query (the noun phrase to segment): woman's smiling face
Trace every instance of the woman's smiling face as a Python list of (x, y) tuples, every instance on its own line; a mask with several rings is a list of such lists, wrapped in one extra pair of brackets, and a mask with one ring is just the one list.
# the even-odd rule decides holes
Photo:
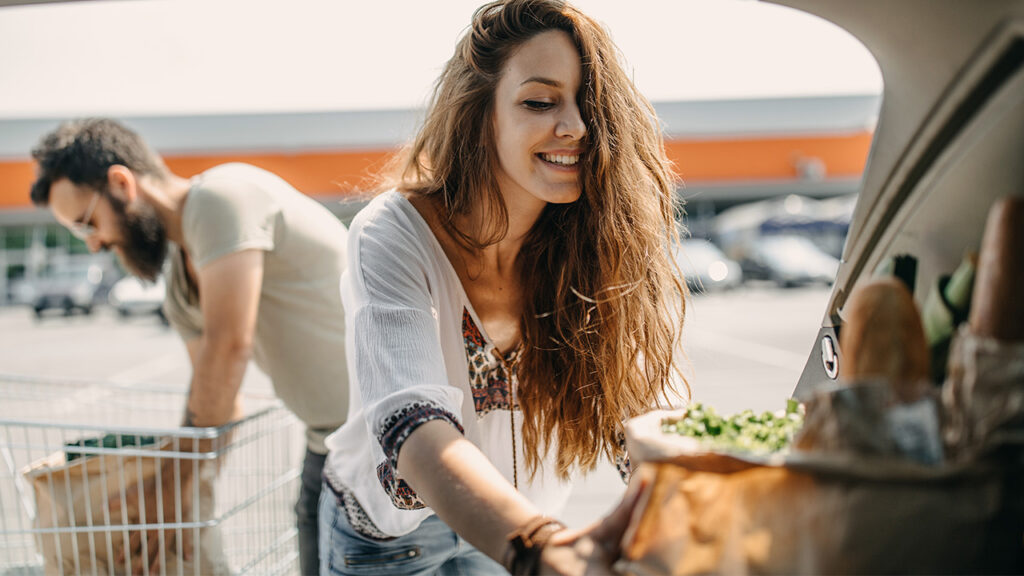
[(495, 90), (493, 114), (494, 139), (497, 153), (497, 181), (507, 206), (512, 210), (540, 211), (548, 203), (572, 203), (581, 195), (579, 165), (586, 128), (577, 105), (577, 96), (581, 87), (582, 66), (579, 54), (569, 35), (562, 30), (550, 30), (538, 34), (523, 44), (508, 60)]

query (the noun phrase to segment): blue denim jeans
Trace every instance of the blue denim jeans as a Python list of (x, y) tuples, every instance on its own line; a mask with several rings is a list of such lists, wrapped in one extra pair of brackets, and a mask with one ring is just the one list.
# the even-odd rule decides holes
[(320, 524), (320, 576), (407, 575), (470, 575), (507, 574), (503, 567), (476, 549), (456, 534), (434, 514), (411, 533), (394, 539), (384, 541), (370, 538), (355, 531), (349, 524), (347, 515), (333, 490), (325, 485), (321, 492), (319, 520)]

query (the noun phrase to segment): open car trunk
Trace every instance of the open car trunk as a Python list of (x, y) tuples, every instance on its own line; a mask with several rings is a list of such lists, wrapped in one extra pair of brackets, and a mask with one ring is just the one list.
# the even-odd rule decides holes
[[(793, 395), (806, 402), (806, 420), (792, 412), (778, 418), (801, 418), (791, 451), (758, 451), (747, 446), (706, 444), (704, 430), (751, 427), (753, 415), (727, 420), (711, 418), (699, 406), (644, 415), (626, 424), (630, 456), (646, 479), (623, 543), (622, 569), (633, 574), (764, 574), (1021, 573), (1024, 566), (1024, 272), (1024, 0), (965, 2), (957, 0), (767, 0), (822, 16), (857, 36), (879, 61), (885, 84), (878, 124), (838, 274), (816, 339)], [(987, 314), (946, 313), (945, 350), (936, 344), (932, 310), (939, 290), (942, 310), (950, 311), (946, 287), (974, 284), (968, 305)], [(757, 439), (770, 440), (779, 426), (762, 417), (762, 428)], [(857, 372), (866, 358), (887, 369), (874, 373)], [(897, 305), (865, 296), (881, 286)], [(911, 358), (913, 371), (887, 370)], [(995, 325), (1005, 332), (978, 329)]]
[(836, 378), (844, 358), (836, 338), (844, 323), (844, 306), (855, 286), (870, 279), (878, 266), (898, 255), (908, 255), (917, 260), (913, 294), (919, 306), (940, 277), (954, 271), (967, 252), (979, 250), (989, 208), (998, 198), (1024, 195), (1024, 2), (1013, 0), (966, 2), (955, 0), (865, 0), (856, 2), (808, 0), (768, 0), (821, 16), (844, 28), (865, 44), (879, 63), (884, 79), (884, 91), (878, 124), (838, 274), (819, 332), (794, 394), (799, 397)]

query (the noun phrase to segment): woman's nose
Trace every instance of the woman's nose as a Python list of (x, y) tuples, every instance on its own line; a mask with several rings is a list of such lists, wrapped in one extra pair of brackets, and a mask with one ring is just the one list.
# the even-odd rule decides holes
[(586, 126), (581, 116), (578, 106), (574, 103), (565, 106), (556, 126), (556, 136), (561, 137), (570, 137), (576, 140), (580, 140), (586, 135)]

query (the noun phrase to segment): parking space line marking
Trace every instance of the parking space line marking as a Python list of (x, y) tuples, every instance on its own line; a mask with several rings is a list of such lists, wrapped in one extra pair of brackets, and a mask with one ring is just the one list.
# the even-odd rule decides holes
[(783, 369), (794, 371), (797, 375), (801, 372), (806, 362), (807, 358), (801, 355), (779, 348), (714, 332), (699, 331), (687, 335), (687, 340), (695, 347), (704, 347), (716, 352), (722, 353)]

